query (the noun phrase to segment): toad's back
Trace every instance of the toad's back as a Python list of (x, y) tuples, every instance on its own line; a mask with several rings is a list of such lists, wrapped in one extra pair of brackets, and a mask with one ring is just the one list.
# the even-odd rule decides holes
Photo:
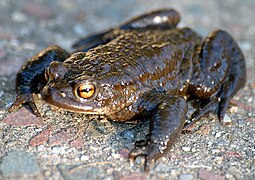
[(71, 57), (64, 61), (64, 63), (69, 69), (68, 77), (69, 81), (73, 81), (77, 79), (83, 78), (83, 76), (89, 76), (98, 79), (109, 81), (111, 85), (123, 84), (122, 85), (133, 83), (141, 85), (141, 84), (157, 88), (162, 87), (167, 91), (171, 93), (178, 87), (180, 90), (180, 86), (185, 84), (186, 80), (190, 78), (192, 68), (192, 60), (191, 58), (195, 51), (196, 46), (201, 43), (201, 39), (198, 35), (188, 28), (183, 29), (163, 30), (129, 31), (117, 31), (115, 36), (119, 36), (105, 45), (101, 45), (85, 53), (81, 52), (75, 53)]

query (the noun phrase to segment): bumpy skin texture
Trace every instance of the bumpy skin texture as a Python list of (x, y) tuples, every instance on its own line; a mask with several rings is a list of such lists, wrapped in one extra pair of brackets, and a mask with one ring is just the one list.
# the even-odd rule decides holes
[[(22, 68), (17, 76), (17, 88), (18, 96), (16, 101), (10, 109), (11, 111), (27, 101), (37, 115), (40, 115), (33, 101), (31, 94), (36, 93), (40, 90), (44, 81), (42, 96), (44, 100), (54, 106), (75, 112), (98, 114), (105, 114), (109, 119), (121, 122), (126, 122), (130, 120), (145, 119), (150, 119), (150, 129), (146, 140), (136, 142), (135, 147), (129, 154), (130, 159), (134, 159), (138, 156), (145, 156), (145, 169), (153, 161), (163, 155), (172, 145), (182, 130), (187, 128), (202, 117), (210, 112), (216, 112), (220, 121), (224, 117), (230, 98), (245, 84), (246, 76), (246, 70), (244, 58), (239, 48), (230, 35), (223, 31), (219, 30), (213, 32), (204, 40), (189, 28), (175, 28), (180, 19), (177, 11), (171, 10), (160, 10), (137, 17), (118, 27), (82, 39), (73, 45), (77, 50), (70, 55), (59, 47), (53, 46), (39, 53)], [(191, 122), (186, 124), (187, 101), (195, 99), (199, 101), (199, 106), (191, 117)], [(43, 77), (45, 66), (49, 66), (45, 72), (47, 81), (36, 77)]]

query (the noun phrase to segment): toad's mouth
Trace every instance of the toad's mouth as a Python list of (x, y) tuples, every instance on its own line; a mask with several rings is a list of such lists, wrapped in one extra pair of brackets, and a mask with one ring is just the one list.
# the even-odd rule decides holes
[(79, 101), (74, 97), (70, 91), (61, 91), (53, 87), (45, 86), (42, 91), (42, 96), (43, 100), (44, 100), (51, 105), (57, 108), (66, 110), (72, 112), (84, 113), (89, 114), (104, 114), (104, 112), (102, 108), (99, 108), (94, 105), (95, 104), (91, 102), (88, 104), (83, 103)]

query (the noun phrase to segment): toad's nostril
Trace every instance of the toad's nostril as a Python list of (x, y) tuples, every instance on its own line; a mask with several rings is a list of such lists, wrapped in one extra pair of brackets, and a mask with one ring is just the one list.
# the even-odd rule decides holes
[(62, 97), (66, 97), (66, 93), (62, 90), (60, 90), (60, 94)]

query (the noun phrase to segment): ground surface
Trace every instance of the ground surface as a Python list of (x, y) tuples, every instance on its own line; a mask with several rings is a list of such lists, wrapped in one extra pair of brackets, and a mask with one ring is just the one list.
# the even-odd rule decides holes
[[(254, 111), (255, 103), (255, 65), (254, 61), (255, 57), (255, 23), (254, 18), (255, 0), (225, 0), (209, 1), (199, 0), (195, 1), (135, 0), (107, 0), (101, 1), (67, 0), (36, 0), (32, 1), (24, 0), (1, 0), (0, 5), (0, 179), (108, 179), (180, 179), (184, 180), (197, 179), (255, 179), (255, 115)], [(134, 145), (134, 141), (144, 137), (148, 124), (136, 126), (125, 124), (112, 123), (99, 116), (89, 116), (61, 111), (54, 111), (42, 101), (38, 100), (38, 105), (44, 117), (38, 118), (23, 108), (9, 115), (6, 110), (15, 99), (15, 74), (24, 62), (38, 51), (53, 43), (57, 44), (71, 51), (71, 44), (80, 37), (90, 33), (103, 30), (116, 25), (133, 16), (144, 12), (163, 7), (174, 7), (182, 14), (182, 21), (180, 26), (189, 26), (205, 37), (212, 29), (221, 28), (229, 31), (238, 42), (246, 57), (248, 70), (248, 81), (245, 88), (233, 98), (231, 107), (227, 114), (226, 120), (232, 123), (228, 126), (221, 126), (214, 115), (209, 116), (194, 127), (192, 133), (182, 134), (170, 152), (151, 166), (150, 174), (144, 174), (142, 168), (142, 158), (138, 158), (132, 166), (127, 159), (127, 155)]]

